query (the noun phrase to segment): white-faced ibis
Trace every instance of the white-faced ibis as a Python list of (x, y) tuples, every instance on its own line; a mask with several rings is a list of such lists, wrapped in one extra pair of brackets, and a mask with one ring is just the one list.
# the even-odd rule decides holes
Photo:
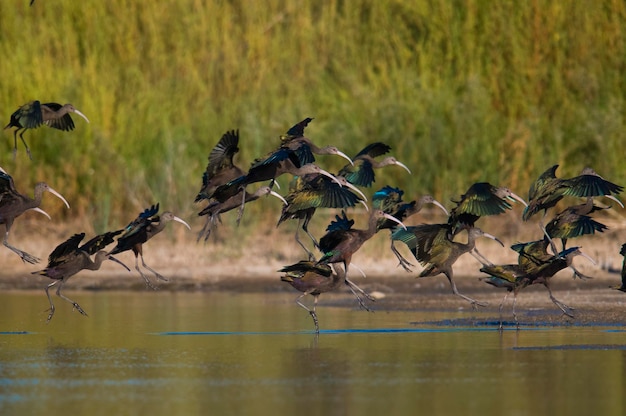
[(501, 241), (494, 236), (474, 227), (468, 229), (468, 239), (466, 243), (450, 240), (450, 224), (421, 224), (421, 225), (409, 227), (405, 230), (398, 228), (392, 233), (392, 239), (404, 242), (409, 248), (415, 257), (425, 268), (418, 277), (434, 276), (443, 273), (449, 281), (452, 291), (456, 295), (470, 302), (474, 306), (487, 306), (459, 292), (453, 279), (453, 271), (452, 266), (462, 254), (471, 252), (475, 247), (475, 242), (478, 237), (486, 237), (494, 240), (503, 245)]
[(369, 216), (368, 225), (366, 229), (353, 229), (354, 220), (348, 220), (345, 211), (342, 210), (342, 216), (336, 216), (336, 219), (327, 228), (327, 233), (319, 240), (319, 247), (323, 254), (317, 263), (322, 264), (343, 263), (346, 275), (353, 255), (365, 242), (375, 235), (378, 230), (377, 225), (380, 218), (385, 218), (398, 224), (404, 229), (407, 229), (402, 222), (381, 210), (372, 210)]
[[(344, 158), (351, 164), (354, 162), (344, 153), (340, 151), (334, 146), (329, 146), (319, 147), (308, 138), (304, 136), (304, 129), (314, 118), (306, 118), (294, 125), (283, 135), (281, 135), (281, 147), (289, 149), (295, 153), (299, 162), (299, 166), (315, 162), (315, 155), (337, 155)], [(292, 160), (285, 160), (285, 163), (292, 163)]]
[[(403, 222), (410, 217), (420, 212), (425, 204), (432, 204), (440, 208), (447, 216), (449, 214), (445, 207), (430, 195), (425, 195), (416, 200), (409, 202), (404, 202), (402, 198), (404, 191), (398, 188), (386, 186), (377, 191), (373, 196), (372, 201), (373, 207), (382, 210), (397, 219)], [(395, 246), (395, 240), (391, 239), (391, 249), (399, 261), (399, 263), (408, 273), (413, 265), (404, 258)], [(386, 229), (392, 230), (398, 225), (382, 217), (377, 226), (379, 230)]]
[(23, 133), (28, 129), (38, 128), (43, 124), (64, 131), (69, 131), (73, 130), (75, 125), (69, 113), (74, 113), (85, 119), (89, 123), (88, 118), (71, 104), (46, 103), (42, 104), (37, 99), (23, 105), (11, 115), (10, 121), (4, 128), (15, 127), (13, 157), (17, 151), (17, 133), (20, 132), (19, 136), (23, 143), (30, 159), (33, 159), (30, 150), (23, 137)]
[(513, 264), (499, 265), (492, 264), (483, 266), (480, 271), (489, 275), (489, 277), (480, 279), (491, 285), (500, 288), (505, 288), (507, 292), (500, 303), (498, 310), (500, 315), (499, 329), (503, 328), (502, 312), (504, 304), (509, 294), (513, 292), (513, 300), (512, 311), (515, 322), (519, 327), (516, 311), (516, 301), (518, 292), (525, 287), (530, 284), (530, 279), (527, 278), (528, 274), (519, 264)]
[(117, 240), (117, 246), (108, 254), (115, 254), (130, 250), (132, 250), (135, 256), (135, 268), (140, 274), (148, 287), (156, 290), (156, 288), (141, 270), (138, 262), (140, 256), (143, 267), (153, 273), (157, 279), (167, 281), (167, 279), (145, 264), (143, 256), (143, 244), (156, 235), (161, 232), (170, 221), (176, 221), (191, 229), (185, 221), (168, 211), (158, 216), (159, 204), (158, 204), (146, 209), (134, 220), (123, 229), (123, 233)]
[(454, 236), (459, 230), (470, 227), (474, 227), (476, 221), (481, 217), (501, 214), (513, 208), (510, 202), (516, 201), (521, 203), (526, 207), (527, 203), (519, 196), (506, 187), (498, 187), (486, 182), (481, 182), (472, 184), (458, 201), (452, 201), (457, 204), (451, 211), (448, 222), (452, 227)]
[[(122, 230), (114, 232), (108, 232), (95, 237), (79, 247), (80, 242), (84, 239), (85, 233), (75, 234), (67, 240), (56, 247), (51, 253), (48, 258), (48, 264), (45, 269), (38, 271), (32, 272), (32, 274), (42, 275), (55, 280), (45, 287), (45, 291), (49, 301), (50, 307), (47, 322), (51, 320), (55, 312), (55, 307), (49, 293), (50, 288), (58, 284), (56, 292), (57, 296), (72, 304), (74, 309), (86, 317), (87, 313), (82, 309), (78, 303), (61, 294), (61, 289), (68, 279), (82, 270), (98, 270), (105, 259), (111, 260), (120, 264), (129, 271), (131, 270), (121, 262), (103, 250), (106, 246), (114, 242), (113, 237), (122, 232)], [(94, 261), (90, 258), (95, 254)]]
[[(566, 196), (583, 197), (596, 197), (603, 196), (611, 199), (624, 206), (614, 195), (620, 193), (623, 189), (623, 187), (608, 181), (603, 178), (590, 168), (583, 169), (581, 175), (568, 179), (557, 178), (555, 173), (559, 165), (555, 165), (543, 172), (540, 176), (530, 187), (528, 205), (523, 212), (522, 219), (525, 221), (529, 220), (535, 214), (543, 210), (544, 214), (539, 224), (545, 235), (549, 237), (542, 220), (547, 215), (547, 210), (553, 207), (562, 199)], [(556, 255), (557, 250), (550, 238), (553, 251)]]
[[(526, 263), (529, 268), (519, 265), (505, 265), (503, 266), (491, 265), (484, 266), (481, 271), (490, 275), (485, 281), (493, 286), (506, 288), (508, 292), (513, 292), (515, 297), (519, 291), (528, 286), (535, 284), (541, 284), (545, 286), (548, 291), (551, 300), (566, 316), (573, 317), (573, 309), (555, 298), (550, 287), (550, 279), (557, 273), (567, 267), (571, 267), (572, 263), (574, 257), (580, 255), (587, 258), (593, 262), (593, 260), (581, 251), (579, 247), (573, 247), (557, 254), (544, 261), (540, 264)], [(513, 311), (514, 317), (517, 323), (517, 317), (515, 311), (515, 298), (514, 296)], [(501, 308), (506, 296), (501, 303)]]
[(311, 261), (316, 257), (299, 239), (299, 232), (300, 226), (310, 238), (316, 248), (320, 248), (317, 239), (308, 231), (308, 225), (317, 208), (345, 208), (352, 207), (361, 201), (367, 207), (364, 202), (368, 199), (361, 191), (342, 177), (332, 179), (320, 174), (297, 176), (293, 181), (290, 192), (285, 198), (287, 203), (283, 208), (277, 226), (288, 219), (298, 219), (298, 224), (295, 235), (296, 242), (307, 252)]
[(370, 187), (375, 180), (375, 174), (374, 169), (382, 168), (386, 166), (395, 165), (399, 166), (411, 173), (410, 169), (405, 165), (393, 157), (386, 157), (379, 162), (375, 158), (389, 152), (392, 147), (380, 142), (376, 142), (367, 146), (358, 153), (352, 160), (353, 163), (345, 166), (339, 171), (339, 176), (343, 176), (351, 183), (358, 186), (366, 187)]
[(34, 190), (34, 195), (33, 199), (21, 194), (16, 190), (13, 178), (0, 168), (0, 224), (4, 224), (6, 230), (3, 242), (5, 246), (20, 256), (23, 261), (33, 264), (37, 263), (39, 259), (9, 244), (8, 240), (12, 224), (17, 217), (29, 210), (35, 210), (40, 212), (49, 217), (48, 214), (38, 208), (41, 204), (43, 192), (45, 191), (49, 192), (62, 200), (69, 210), (69, 204), (62, 195), (43, 182), (36, 183)]
[(232, 130), (225, 133), (210, 153), (208, 157), (208, 163), (202, 178), (202, 186), (194, 202), (198, 202), (204, 199), (209, 200), (217, 187), (224, 184), (247, 173), (233, 163), (233, 157), (239, 150), (238, 144), (239, 142), (239, 130)]
[(368, 240), (377, 232), (377, 223), (380, 218), (385, 217), (397, 223), (402, 227), (406, 227), (402, 223), (390, 215), (385, 213), (381, 210), (372, 210), (369, 215), (368, 226), (366, 229), (356, 229), (352, 228), (354, 221), (347, 218), (345, 211), (342, 210), (342, 216), (336, 216), (336, 219), (330, 223), (326, 230), (326, 234), (319, 240), (319, 248), (323, 254), (316, 264), (324, 264), (343, 263), (346, 275), (345, 282), (356, 297), (363, 308), (368, 309), (355, 291), (355, 289), (372, 301), (373, 299), (351, 281), (347, 276), (348, 270), (353, 254)]
[[(213, 194), (213, 198), (220, 202), (224, 202), (236, 195), (241, 194), (241, 204), (238, 218), (242, 217), (245, 201), (245, 193), (241, 193), (249, 184), (266, 180), (271, 180), (269, 187), (272, 188), (274, 183), (273, 179), (279, 175), (285, 173), (289, 173), (295, 176), (302, 176), (310, 174), (322, 174), (337, 182), (334, 175), (322, 169), (318, 166), (312, 163), (297, 167), (293, 163), (283, 164), (284, 158), (279, 162), (261, 165), (256, 169), (252, 168), (247, 174), (218, 187)], [(282, 149), (279, 153), (288, 158), (297, 159), (294, 153), (288, 150)]]
[[(345, 272), (341, 267), (335, 268), (334, 272), (330, 265), (320, 264), (310, 261), (301, 261), (297, 263), (283, 268), (278, 271), (286, 273), (281, 278), (281, 280), (288, 283), (303, 294), (296, 299), (296, 303), (301, 307), (308, 311), (312, 318), (315, 326), (315, 332), (319, 334), (319, 325), (316, 313), (316, 308), (320, 294), (336, 290), (340, 285), (344, 284)], [(313, 309), (310, 309), (301, 302), (301, 298), (311, 294), (314, 298)]]
[(608, 208), (609, 207), (599, 207), (593, 203), (593, 198), (588, 197), (586, 203), (568, 207), (556, 215), (551, 221), (546, 224), (546, 232), (551, 239), (560, 238), (562, 242), (563, 251), (566, 247), (566, 243), (569, 238), (573, 238), (598, 232), (603, 232), (609, 227), (592, 219), (589, 215), (596, 211)]
[[(220, 214), (240, 207), (241, 203), (241, 196), (236, 195), (222, 203), (214, 200), (197, 215), (202, 216), (207, 215), (207, 220), (204, 226), (198, 236), (198, 242), (204, 235), (204, 240), (206, 241), (217, 224), (218, 221), (221, 222)], [(256, 200), (265, 195), (271, 195), (281, 200), (285, 205), (289, 203), (279, 194), (275, 192), (268, 186), (262, 186), (253, 193), (249, 193), (245, 190), (245, 204)], [(236, 220), (239, 224), (240, 217)]]
[(612, 286), (611, 288), (624, 292), (626, 292), (626, 244), (623, 244), (622, 246), (619, 254), (623, 256), (624, 258), (622, 263), (621, 274), (621, 285), (619, 286)]

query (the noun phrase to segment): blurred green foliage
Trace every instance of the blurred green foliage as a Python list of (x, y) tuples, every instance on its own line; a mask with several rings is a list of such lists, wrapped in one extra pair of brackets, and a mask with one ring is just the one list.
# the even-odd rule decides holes
[[(560, 176), (572, 176), (588, 165), (617, 183), (626, 183), (624, 152), (626, 4), (617, 0), (596, 1), (460, 1), (390, 0), (262, 1), (41, 0), (29, 7), (29, 0), (0, 1), (0, 107), (6, 124), (17, 106), (34, 99), (73, 104), (91, 119), (90, 125), (76, 117), (76, 130), (68, 133), (43, 127), (24, 134), (35, 156), (31, 163), (21, 145), (15, 162), (12, 158), (13, 132), (5, 129), (0, 155), (0, 165), (13, 175), (21, 192), (30, 192), (35, 181), (44, 180), (65, 195), (72, 205), (71, 214), (58, 205), (45, 209), (58, 215), (84, 216), (97, 228), (122, 225), (145, 207), (158, 200), (164, 208), (190, 217), (201, 208), (193, 205), (209, 152), (225, 130), (240, 129), (242, 149), (236, 160), (242, 167), (279, 145), (278, 136), (304, 117), (315, 117), (305, 133), (320, 145), (333, 144), (350, 155), (374, 140), (391, 144), (392, 154), (411, 168), (412, 176), (393, 166), (377, 173), (375, 188), (388, 184), (405, 188), (408, 198), (430, 192), (443, 202), (459, 195), (474, 181), (489, 181), (525, 195), (531, 181), (552, 164), (561, 163)], [(328, 170), (340, 169), (342, 161), (328, 156), (317, 161)], [(265, 212), (262, 207), (250, 207), (250, 212)]]

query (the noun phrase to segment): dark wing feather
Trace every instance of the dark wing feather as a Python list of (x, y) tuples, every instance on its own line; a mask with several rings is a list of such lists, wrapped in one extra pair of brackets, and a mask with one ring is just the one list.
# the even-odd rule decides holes
[(313, 118), (308, 117), (293, 126), (287, 131), (285, 135), (281, 136), (281, 141), (284, 143), (289, 141), (295, 138), (302, 137), (304, 136), (304, 130), (307, 126), (313, 119)]
[(96, 236), (82, 245), (79, 249), (86, 252), (90, 255), (92, 255), (99, 251), (104, 249), (115, 241), (114, 237), (122, 233), (125, 229), (121, 229), (116, 231), (108, 232)]
[(373, 158), (380, 156), (387, 153), (391, 150), (391, 147), (381, 142), (377, 142), (370, 144), (364, 148), (357, 154), (353, 160), (357, 158), (362, 155), (367, 155)]
[(48, 258), (48, 268), (54, 267), (66, 261), (67, 256), (73, 254), (77, 250), (80, 243), (84, 237), (85, 233), (74, 234), (74, 235), (62, 243), (57, 246), (50, 254)]
[(299, 272), (303, 274), (309, 272), (313, 272), (321, 275), (326, 277), (330, 277), (332, 273), (332, 269), (329, 265), (321, 264), (317, 264), (311, 261), (302, 260), (297, 263), (292, 265), (286, 266), (279, 270), (281, 272)]

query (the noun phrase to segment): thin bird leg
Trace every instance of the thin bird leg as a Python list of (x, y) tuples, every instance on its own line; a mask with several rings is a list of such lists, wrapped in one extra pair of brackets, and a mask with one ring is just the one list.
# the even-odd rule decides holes
[(142, 253), (140, 253), (140, 255), (143, 267), (145, 268), (154, 274), (157, 279), (168, 282), (170, 280), (166, 278), (151, 268), (145, 263)]
[(504, 304), (510, 292), (507, 292), (503, 298), (499, 306), (500, 321), (499, 324), (499, 330), (503, 330), (503, 317), (502, 319), (503, 314), (502, 313)]
[(61, 282), (58, 287), (56, 292), (57, 296), (58, 296), (64, 300), (72, 304), (74, 309), (75, 309), (83, 315), (87, 317), (87, 313), (82, 309), (78, 303), (74, 301), (60, 293), (61, 289), (62, 289), (64, 281), (61, 281)]
[(514, 291), (513, 307), (512, 309), (513, 315), (516, 325), (517, 330), (519, 330), (519, 323), (516, 312), (516, 301), (517, 291)]
[(38, 263), (40, 259), (24, 251), (20, 250), (13, 246), (8, 243), (9, 232), (10, 228), (10, 224), (6, 223), (6, 231), (5, 236), (3, 241), (3, 245), (19, 255), (22, 260), (27, 263), (34, 264)]
[(241, 186), (243, 187), (240, 187), (242, 194), (242, 202), (238, 212), (238, 214), (236, 222), (237, 226), (239, 226), (241, 219), (243, 215), (245, 205), (246, 201), (246, 194), (245, 187)]
[(484, 266), (493, 266), (493, 263), (491, 262), (485, 257), (475, 248), (469, 252), (474, 257)]
[(138, 255), (136, 255), (135, 269), (138, 271), (148, 287), (154, 290), (158, 290), (158, 287), (154, 286), (149, 279), (142, 271), (139, 267), (138, 260)]
[(474, 309), (478, 306), (485, 307), (488, 305), (485, 303), (479, 302), (465, 295), (461, 294), (458, 290), (454, 281), (452, 277), (449, 273), (445, 273), (445, 274), (448, 279), (454, 295), (458, 296), (462, 298), (471, 303), (473, 309)]
[[(296, 299), (296, 303), (301, 307), (308, 311), (312, 318), (315, 326), (315, 332), (319, 334), (319, 328), (318, 319), (315, 310), (315, 306), (314, 306), (313, 310), (309, 309), (307, 306), (300, 302), (302, 298), (311, 293), (308, 291), (306, 292), (305, 292)], [(317, 297), (315, 297), (315, 304), (317, 303)]]
[(363, 300), (359, 295), (356, 290), (360, 291), (360, 292), (369, 297), (370, 296), (360, 289), (357, 285), (356, 285), (347, 279), (346, 279), (344, 283), (346, 284), (359, 303), (360, 308), (361, 308), (371, 313), (371, 309), (365, 304)]
[(574, 318), (573, 312), (574, 308), (570, 307), (567, 305), (556, 299), (553, 295), (550, 287), (549, 286), (548, 281), (544, 282), (544, 286), (548, 289), (550, 298), (555, 305), (566, 315), (572, 318)]
[(211, 217), (209, 216), (200, 232), (198, 234), (197, 241), (198, 243), (203, 236), (205, 236), (204, 241), (206, 244), (206, 240), (207, 241), (211, 231), (209, 226), (210, 226)]
[(50, 311), (47, 319), (46, 322), (47, 324), (51, 320), (55, 312), (55, 307), (49, 294), (49, 289), (53, 286), (55, 285), (60, 281), (56, 280), (46, 286), (45, 290), (47, 297), (49, 301), (50, 307), (48, 310)]
[[(28, 145), (23, 137), (23, 132), (24, 134), (25, 130), (22, 130), (21, 134), (20, 132), (20, 137), (24, 145), (28, 156), (30, 160), (32, 160), (32, 156)], [(16, 146), (15, 149), (13, 150), (16, 150)]]
[(546, 214), (546, 212), (544, 212), (544, 216), (542, 218), (539, 222), (539, 225), (544, 234), (549, 241), (551, 247), (554, 255), (558, 256), (559, 251), (558, 251), (554, 242), (550, 236), (549, 235), (543, 223), (543, 219), (545, 218)]
[(314, 261), (315, 259), (315, 254), (308, 249), (302, 242), (299, 237), (300, 221), (300, 219), (295, 234), (295, 239), (297, 242), (304, 250), (308, 255), (310, 261)]
[(391, 249), (399, 261), (399, 265), (403, 267), (405, 271), (409, 272), (413, 271), (409, 268), (415, 266), (412, 264), (404, 258), (395, 246), (395, 242), (393, 239), (391, 242)]

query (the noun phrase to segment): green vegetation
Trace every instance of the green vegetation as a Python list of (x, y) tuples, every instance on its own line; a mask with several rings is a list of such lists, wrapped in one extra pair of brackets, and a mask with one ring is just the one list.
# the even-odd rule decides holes
[[(432, 193), (443, 202), (461, 193), (474, 181), (491, 181), (525, 195), (531, 180), (552, 164), (561, 163), (560, 176), (574, 175), (587, 164), (618, 183), (626, 183), (624, 158), (626, 69), (626, 5), (620, 1), (406, 1), (336, 0), (305, 2), (273, 0), (263, 1), (42, 0), (29, 7), (27, 0), (0, 1), (0, 108), (5, 125), (16, 108), (29, 100), (71, 102), (91, 119), (90, 125), (78, 118), (76, 131), (66, 133), (44, 127), (25, 133), (35, 159), (29, 162), (21, 145), (16, 160), (12, 161), (13, 131), (4, 131), (0, 165), (13, 175), (24, 193), (38, 180), (45, 180), (72, 202), (72, 214), (46, 206), (55, 215), (81, 215), (97, 228), (120, 225), (155, 200), (184, 217), (200, 210), (193, 203), (209, 151), (226, 129), (240, 128), (242, 149), (237, 161), (243, 166), (276, 147), (280, 133), (306, 116), (316, 117), (306, 134), (320, 144), (335, 144), (350, 155), (374, 140), (390, 143), (393, 154), (412, 169), (413, 176), (392, 168), (379, 173), (376, 185), (392, 184), (405, 188), (411, 196)], [(319, 163), (330, 170), (339, 168), (342, 161), (327, 157)], [(261, 207), (250, 207), (251, 212), (264, 212)]]

